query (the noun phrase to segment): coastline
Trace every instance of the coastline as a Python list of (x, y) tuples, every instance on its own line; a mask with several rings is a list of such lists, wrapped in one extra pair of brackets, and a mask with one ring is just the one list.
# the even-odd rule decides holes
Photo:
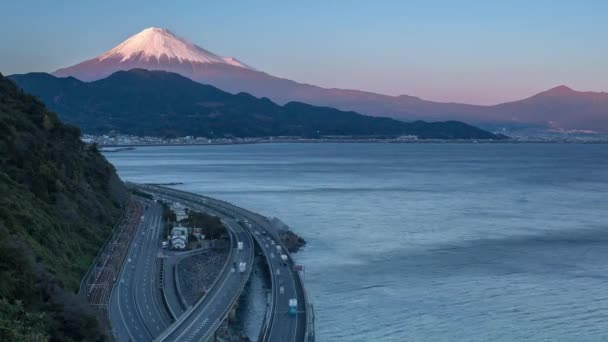
[(145, 143), (141, 142), (127, 143), (108, 143), (104, 144), (98, 143), (101, 148), (121, 148), (120, 150), (112, 151), (101, 151), (111, 153), (129, 150), (136, 147), (155, 146), (210, 146), (233, 145), (266, 144), (287, 144), (300, 143), (304, 144), (333, 143), (339, 144), (344, 143), (363, 143), (386, 144), (608, 144), (608, 139), (594, 140), (584, 140), (554, 139), (550, 140), (536, 139), (483, 140), (457, 139), (452, 140), (438, 139), (403, 140), (387, 139), (267, 139), (269, 140), (249, 141), (195, 142), (190, 143), (186, 142), (172, 142), (168, 141), (164, 142)]

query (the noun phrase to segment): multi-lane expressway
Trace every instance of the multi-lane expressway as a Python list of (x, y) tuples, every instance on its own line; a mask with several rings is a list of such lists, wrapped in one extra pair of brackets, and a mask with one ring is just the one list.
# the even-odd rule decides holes
[[(215, 282), (210, 288), (208, 292), (183, 314), (155, 340), (160, 341), (206, 341), (211, 337), (226, 317), (231, 309), (235, 305), (247, 282), (252, 268), (254, 247), (252, 238), (244, 228), (232, 218), (226, 217), (220, 217), (230, 233), (231, 247), (226, 263)], [(179, 201), (196, 210), (206, 210), (197, 204), (163, 193), (154, 193), (157, 197), (172, 201)], [(243, 270), (238, 266), (242, 263), (246, 266)], [(242, 249), (238, 248), (239, 242), (242, 242)]]
[[(286, 262), (281, 259), (280, 254), (289, 255), (281, 244), (275, 230), (266, 218), (254, 213), (225, 202), (202, 196), (162, 187), (146, 185), (142, 189), (164, 198), (196, 206), (200, 208), (213, 211), (226, 222), (233, 222), (230, 226), (234, 226), (234, 220), (239, 222), (245, 233), (253, 237), (265, 256), (268, 264), (272, 282), (272, 298), (260, 340), (265, 341), (308, 341), (314, 339), (314, 329), (311, 322), (312, 318), (305, 291), (299, 273), (293, 269), (294, 263), (290, 256)], [(200, 316), (191, 317), (188, 321), (192, 324), (203, 324), (205, 320), (202, 308)], [(289, 299), (297, 299), (297, 310), (293, 317), (289, 312)], [(277, 251), (277, 245), (281, 246), (281, 251)]]
[(162, 210), (161, 206), (151, 201), (146, 201), (143, 214), (120, 273), (113, 288), (110, 300), (110, 320), (114, 337), (119, 341), (149, 341), (160, 334), (168, 327), (170, 319), (166, 310), (156, 292), (157, 286), (155, 274), (159, 241), (162, 230)]
[[(172, 316), (160, 297), (157, 268), (162, 230), (162, 207), (156, 203), (148, 201), (125, 261), (111, 294), (110, 319), (114, 336), (119, 341), (206, 341), (210, 339), (234, 307), (248, 280), (252, 267), (255, 242), (263, 253), (269, 268), (272, 284), (272, 294), (259, 341), (313, 341), (314, 329), (311, 324), (311, 313), (299, 273), (293, 269), (294, 264), (271, 224), (262, 216), (222, 201), (158, 186), (138, 185), (140, 189), (152, 194), (157, 198), (168, 201), (179, 202), (195, 210), (207, 212), (219, 217), (228, 229), (231, 245), (228, 257), (220, 273), (204, 295), (170, 324)], [(289, 313), (289, 299), (297, 299), (297, 311)], [(241, 262), (247, 266), (243, 269), (238, 269)], [(286, 254), (287, 260), (281, 260), (281, 254)]]

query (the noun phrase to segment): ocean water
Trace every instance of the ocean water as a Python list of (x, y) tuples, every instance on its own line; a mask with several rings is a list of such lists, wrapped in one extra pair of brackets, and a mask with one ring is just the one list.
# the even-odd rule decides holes
[(220, 198), (266, 215), (278, 217), (308, 241), (307, 247), (294, 258), (305, 267), (305, 281), (315, 306), (317, 341), (589, 341), (608, 340), (608, 145), (530, 144), (261, 144), (245, 145), (167, 147), (145, 147), (106, 155), (124, 179), (139, 182), (184, 182), (176, 188)]

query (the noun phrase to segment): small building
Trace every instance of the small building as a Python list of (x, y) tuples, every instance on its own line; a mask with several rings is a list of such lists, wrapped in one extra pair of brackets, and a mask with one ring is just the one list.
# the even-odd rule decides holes
[(178, 202), (173, 202), (171, 208), (176, 215), (176, 218), (178, 222), (188, 217), (186, 210), (187, 208), (182, 204)]
[(192, 235), (196, 237), (198, 241), (199, 240), (204, 240), (205, 238), (205, 234), (204, 236), (202, 228), (193, 228), (192, 231)]
[(191, 228), (187, 227), (179, 226), (173, 227), (171, 234), (173, 236), (186, 236), (186, 240), (187, 238), (187, 237), (190, 233)]
[(184, 236), (172, 236), (171, 241), (171, 248), (174, 249), (182, 250), (186, 248), (187, 242), (187, 238)]
[(171, 245), (171, 249), (185, 249), (188, 243), (190, 232), (190, 228), (181, 226), (177, 226), (172, 229), (170, 237)]

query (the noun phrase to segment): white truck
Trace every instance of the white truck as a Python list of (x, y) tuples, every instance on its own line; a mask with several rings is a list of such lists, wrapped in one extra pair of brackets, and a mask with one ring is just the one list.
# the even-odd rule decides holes
[(293, 298), (289, 299), (289, 312), (291, 316), (296, 315), (297, 311), (297, 299)]
[(246, 262), (240, 262), (239, 265), (239, 272), (241, 273), (245, 272), (246, 268)]
[(239, 250), (243, 250), (243, 243), (242, 241), (238, 241), (237, 244), (237, 249)]

